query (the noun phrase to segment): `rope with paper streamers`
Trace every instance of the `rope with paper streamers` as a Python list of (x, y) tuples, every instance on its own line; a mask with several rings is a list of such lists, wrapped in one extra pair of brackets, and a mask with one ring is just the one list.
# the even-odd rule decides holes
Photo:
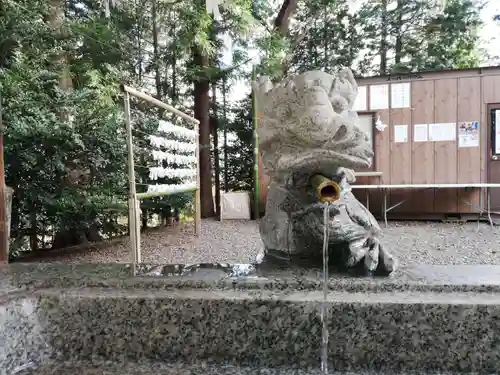
[[(197, 166), (198, 162), (196, 154), (197, 148), (197, 139), (198, 135), (196, 131), (172, 124), (161, 119), (158, 126), (157, 135), (151, 135), (148, 137), (150, 145), (154, 148), (151, 152), (152, 158), (157, 165), (149, 167), (149, 179), (153, 181), (157, 181), (161, 179), (178, 180), (180, 183), (156, 184), (147, 186), (147, 193), (173, 193), (185, 191), (198, 188), (196, 180), (198, 172)], [(180, 140), (169, 139), (161, 135), (172, 135)]]
[[(170, 195), (187, 192), (194, 192), (194, 234), (199, 235), (201, 231), (200, 186), (199, 175), (199, 147), (198, 142), (199, 120), (161, 101), (154, 97), (132, 87), (122, 84), (121, 89), (123, 93), (125, 121), (127, 133), (128, 168), (129, 190), (129, 230), (132, 256), (135, 275), (136, 265), (141, 262), (141, 234), (140, 229), (141, 213), (139, 201), (143, 199)], [(145, 134), (150, 147), (145, 150), (150, 151), (152, 159), (157, 165), (146, 166), (149, 170), (149, 179), (155, 181), (166, 179), (167, 184), (147, 184), (147, 193), (137, 193), (135, 175), (135, 163), (133, 135), (134, 131), (142, 132), (133, 128), (130, 100), (131, 96), (149, 103), (192, 124), (193, 130), (161, 120), (158, 122), (157, 135)]]

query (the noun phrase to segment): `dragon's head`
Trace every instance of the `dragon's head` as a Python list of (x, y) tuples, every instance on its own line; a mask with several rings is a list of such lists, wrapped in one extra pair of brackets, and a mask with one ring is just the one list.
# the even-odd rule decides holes
[(311, 174), (321, 174), (330, 178), (340, 168), (360, 168), (370, 166), (373, 155), (372, 148), (367, 137), (357, 125), (357, 114), (352, 109), (357, 93), (357, 86), (351, 71), (345, 68), (336, 76), (320, 71), (313, 71), (289, 77), (275, 86), (268, 77), (263, 77), (253, 84), (260, 116), (259, 131), (259, 147), (267, 173), (274, 179), (284, 181), (296, 173), (302, 174), (306, 171)]

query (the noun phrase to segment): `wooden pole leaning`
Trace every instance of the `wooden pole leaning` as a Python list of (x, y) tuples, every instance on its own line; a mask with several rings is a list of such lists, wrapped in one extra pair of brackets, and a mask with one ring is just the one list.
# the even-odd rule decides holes
[[(133, 211), (128, 212), (131, 219), (131, 225), (135, 227), (131, 234), (132, 250), (134, 253), (133, 261), (141, 262), (140, 244), (140, 217), (139, 198), (136, 191), (133, 150), (131, 118), (130, 113), (130, 95), (139, 98), (178, 116), (194, 125), (194, 129), (197, 135), (196, 148), (197, 171), (196, 182), (196, 187), (194, 199), (194, 232), (198, 237), (201, 232), (201, 208), (200, 185), (199, 148), (199, 120), (147, 94), (129, 86), (122, 84), (121, 89), (124, 94), (125, 106), (125, 117), (127, 125), (127, 134), (129, 149), (129, 176), (130, 190), (129, 207), (134, 207)], [(139, 196), (146, 198), (148, 194), (139, 194)], [(167, 194), (152, 194), (157, 196)]]
[(4, 127), (2, 118), (2, 99), (0, 95), (0, 263), (8, 263), (9, 259), (9, 232), (8, 217), (7, 195), (8, 193), (5, 184), (5, 176), (4, 153)]
[[(256, 88), (252, 88), (252, 111), (253, 133), (254, 159), (253, 178), (254, 190), (253, 188), (254, 219), (257, 220), (260, 218), (260, 192), (259, 169), (259, 136), (258, 138), (259, 114)], [(256, 82), (257, 77), (255, 64), (252, 71), (252, 82)]]
[(201, 208), (200, 185), (200, 172), (199, 153), (200, 149), (199, 134), (199, 122), (194, 124), (195, 126), (195, 130), (197, 135), (196, 150), (197, 169), (196, 178), (196, 182), (197, 188), (195, 192), (194, 207), (195, 215), (194, 219), (195, 223), (194, 229), (195, 235), (199, 236), (201, 233)]
[(141, 262), (140, 241), (140, 232), (138, 226), (138, 202), (136, 194), (135, 166), (134, 157), (133, 141), (130, 104), (130, 96), (128, 92), (124, 90), (124, 107), (127, 136), (128, 162), (129, 195), (128, 203), (129, 205), (129, 232), (132, 251), (132, 256), (133, 264), (135, 265)]

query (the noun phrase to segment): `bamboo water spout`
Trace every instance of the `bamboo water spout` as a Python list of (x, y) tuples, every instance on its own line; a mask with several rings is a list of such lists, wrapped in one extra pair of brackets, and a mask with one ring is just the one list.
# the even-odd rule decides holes
[(340, 197), (341, 190), (340, 185), (324, 176), (320, 174), (316, 174), (311, 177), (310, 182), (318, 200), (323, 203), (327, 203), (337, 201)]

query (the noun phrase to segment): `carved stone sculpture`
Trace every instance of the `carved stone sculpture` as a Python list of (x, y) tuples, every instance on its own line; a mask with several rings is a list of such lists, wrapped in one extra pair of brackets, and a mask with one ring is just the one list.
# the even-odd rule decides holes
[(353, 169), (369, 167), (373, 156), (372, 148), (365, 133), (356, 125), (358, 117), (353, 108), (358, 89), (351, 71), (345, 68), (336, 76), (320, 71), (312, 71), (288, 78), (274, 86), (268, 77), (263, 77), (254, 83), (260, 117), (258, 132), (260, 149), (265, 169), (271, 180), (267, 196), (266, 213), (260, 224), (260, 232), (267, 254), (289, 259), (321, 258), (324, 238), (324, 206), (329, 206), (328, 227), (328, 250), (330, 262), (342, 267), (362, 269), (368, 274), (392, 272), (396, 266), (395, 260), (379, 242), (380, 227), (374, 217), (352, 194), (350, 186), (355, 180)]

